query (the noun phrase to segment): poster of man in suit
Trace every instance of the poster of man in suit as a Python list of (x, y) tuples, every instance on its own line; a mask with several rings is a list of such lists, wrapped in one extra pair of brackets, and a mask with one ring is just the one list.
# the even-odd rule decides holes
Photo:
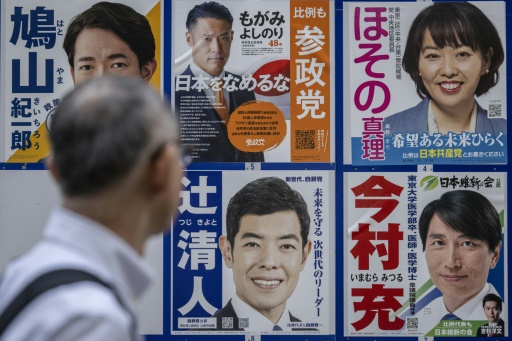
[(332, 28), (332, 2), (324, 0), (313, 3), (284, 0), (273, 2), (271, 11), (262, 7), (260, 2), (223, 0), (213, 1), (196, 0), (192, 1), (173, 1), (173, 38), (172, 42), (173, 70), (173, 89), (175, 110), (181, 124), (182, 144), (191, 149), (194, 162), (330, 162), (333, 158), (331, 126), (335, 123), (331, 112), (332, 72), (329, 61), (332, 51), (329, 32)]

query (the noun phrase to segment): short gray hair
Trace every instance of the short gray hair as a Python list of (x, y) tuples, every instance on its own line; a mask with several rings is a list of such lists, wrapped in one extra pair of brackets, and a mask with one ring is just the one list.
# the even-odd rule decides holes
[(50, 136), (54, 159), (59, 175), (59, 183), (64, 194), (71, 196), (94, 194), (121, 182), (141, 164), (148, 161), (161, 145), (178, 138), (177, 128), (170, 106), (145, 82), (134, 77), (123, 77), (107, 75), (83, 83), (63, 98), (52, 119), (50, 130)]

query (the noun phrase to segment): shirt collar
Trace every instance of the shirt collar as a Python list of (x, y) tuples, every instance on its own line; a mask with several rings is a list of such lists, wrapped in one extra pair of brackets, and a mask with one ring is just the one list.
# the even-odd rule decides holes
[[(491, 285), (488, 282), (477, 295), (453, 312), (451, 312), (462, 320), (482, 320), (481, 315), (486, 319), (485, 315), (483, 311), (482, 304), (483, 299), (490, 289)], [(449, 313), (445, 306), (444, 301), (440, 308), (441, 312), (440, 312), (439, 316), (444, 316)], [(474, 318), (478, 316), (480, 318)]]
[[(438, 125), (437, 124), (435, 120), (435, 116), (432, 109), (431, 102), (432, 101), (429, 101), (427, 117), (428, 129), (428, 134), (431, 135), (435, 133), (439, 133)], [(471, 133), (475, 133), (476, 131), (477, 106), (476, 101), (475, 101), (471, 114), (469, 130), (468, 132)]]
[[(245, 331), (250, 332), (273, 332), (274, 325), (271, 321), (256, 310), (243, 301), (235, 294), (231, 301), (234, 310), (238, 318), (248, 318), (249, 323), (249, 327), (244, 329)], [(292, 332), (291, 328), (287, 326), (290, 322), (290, 314), (286, 306), (277, 324), (281, 327), (284, 332)]]
[[(206, 78), (211, 79), (215, 78), (215, 77), (209, 74), (202, 69), (198, 67), (195, 63), (191, 63), (190, 66), (190, 68), (192, 72), (194, 75), (195, 76), (203, 75)], [(224, 69), (218, 77), (219, 78), (223, 79), (225, 76), (225, 72)]]
[(53, 211), (46, 226), (44, 234), (46, 239), (60, 244), (64, 247), (72, 248), (74, 252), (81, 253), (86, 258), (99, 265), (94, 269), (106, 280), (111, 281), (121, 295), (130, 300), (138, 298), (150, 284), (156, 275), (154, 271), (144, 259), (130, 246), (123, 240), (109, 229), (95, 221), (68, 209), (61, 207)]

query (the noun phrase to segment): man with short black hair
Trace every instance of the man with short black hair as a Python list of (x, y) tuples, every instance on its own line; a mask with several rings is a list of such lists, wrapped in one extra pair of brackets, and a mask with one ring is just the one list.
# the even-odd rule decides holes
[(139, 77), (149, 82), (158, 67), (155, 58), (155, 40), (149, 22), (146, 17), (128, 6), (121, 3), (99, 2), (73, 18), (68, 27), (64, 40), (63, 47), (67, 54), (73, 80), (76, 85), (87, 79), (109, 73)]
[(484, 297), (482, 303), (483, 309), (488, 320), (488, 323), (484, 324), (478, 329), (477, 336), (480, 337), (505, 336), (505, 323), (500, 316), (502, 311), (502, 299), (497, 295), (493, 294), (489, 294)]
[[(176, 112), (184, 124), (183, 126), (196, 124), (199, 128), (192, 131), (189, 136), (183, 132), (184, 143), (193, 147), (193, 155), (194, 161), (205, 162), (264, 162), (264, 156), (262, 152), (245, 152), (238, 149), (232, 144), (228, 136), (227, 125), (230, 116), (236, 108), (247, 102), (255, 100), (254, 91), (240, 88), (241, 76), (227, 71), (224, 68), (229, 59), (234, 33), (232, 29), (233, 17), (227, 7), (214, 1), (208, 1), (195, 6), (189, 11), (186, 22), (186, 42), (191, 47), (193, 61), (182, 74), (178, 75), (176, 79), (175, 104)], [(204, 88), (193, 87), (193, 83), (202, 81), (206, 83)]]
[(442, 320), (462, 320), (466, 321), (485, 320), (486, 316), (480, 308), (484, 296), (490, 293), (497, 294), (496, 290), (492, 284), (487, 282), (490, 269), (494, 269), (499, 260), (501, 244), (501, 225), (499, 215), (496, 209), (486, 197), (476, 191), (464, 190), (455, 190), (444, 193), (438, 200), (431, 201), (423, 210), (419, 220), (419, 232), (430, 277), (433, 283), (441, 292), (442, 296), (435, 299), (415, 315), (426, 318), (420, 320), (423, 326), (429, 325), (427, 332)]
[[(289, 297), (293, 294), (312, 247), (312, 242), (308, 239), (310, 220), (307, 206), (300, 193), (294, 190), (282, 179), (275, 177), (265, 177), (250, 182), (237, 192), (231, 199), (228, 205), (226, 217), (226, 235), (222, 235), (219, 240), (219, 246), (226, 266), (232, 269), (236, 293), (222, 309), (215, 313), (217, 320), (217, 330), (244, 330), (249, 332), (276, 331), (317, 330), (291, 327), (295, 322), (302, 322), (288, 310), (286, 303)], [(223, 319), (229, 319), (233, 328), (223, 329)], [(242, 327), (241, 318), (245, 321)]]

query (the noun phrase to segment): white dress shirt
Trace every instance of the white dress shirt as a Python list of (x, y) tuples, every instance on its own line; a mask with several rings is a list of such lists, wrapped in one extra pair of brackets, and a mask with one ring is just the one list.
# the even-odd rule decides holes
[[(432, 108), (432, 101), (429, 102), (429, 103), (427, 115), (428, 134), (432, 135), (435, 133), (439, 133), (439, 131), (437, 123), (435, 119), (435, 115)], [(468, 131), (470, 133), (475, 133), (476, 131), (477, 109), (477, 104), (475, 100), (475, 102), (472, 111), (471, 110), (470, 125)]]
[[(58, 208), (52, 213), (46, 226), (43, 239), (26, 253), (9, 264), (0, 280), (0, 313), (8, 305), (15, 296), (39, 275), (58, 269), (77, 269), (87, 271), (113, 286), (120, 296), (125, 305), (131, 309), (133, 301), (138, 298), (149, 285), (154, 275), (153, 271), (142, 257), (135, 252), (129, 245), (109, 230), (96, 222), (64, 208)], [(66, 341), (131, 340), (132, 317), (128, 311), (120, 305), (115, 296), (109, 289), (97, 283), (89, 282), (78, 282), (51, 289), (40, 295), (24, 308), (6, 329), (1, 339), (3, 341)]]
[[(467, 321), (471, 320), (488, 321), (482, 305), (483, 299), (487, 294), (492, 293), (499, 295), (491, 283), (487, 283), (481, 291), (477, 295), (453, 312), (451, 312), (462, 320)], [(435, 299), (430, 303), (418, 312), (415, 316), (419, 317), (419, 330), (425, 334), (434, 328), (446, 314), (450, 313), (446, 308), (443, 300), (443, 296), (442, 296)]]
[[(238, 318), (248, 318), (249, 323), (249, 327), (243, 329), (250, 333), (273, 332), (274, 325), (271, 321), (256, 310), (243, 301), (236, 295), (234, 295), (231, 301), (234, 310)], [(277, 324), (285, 332), (292, 332), (291, 328), (287, 326), (290, 322), (290, 315), (289, 311), (286, 306)]]

